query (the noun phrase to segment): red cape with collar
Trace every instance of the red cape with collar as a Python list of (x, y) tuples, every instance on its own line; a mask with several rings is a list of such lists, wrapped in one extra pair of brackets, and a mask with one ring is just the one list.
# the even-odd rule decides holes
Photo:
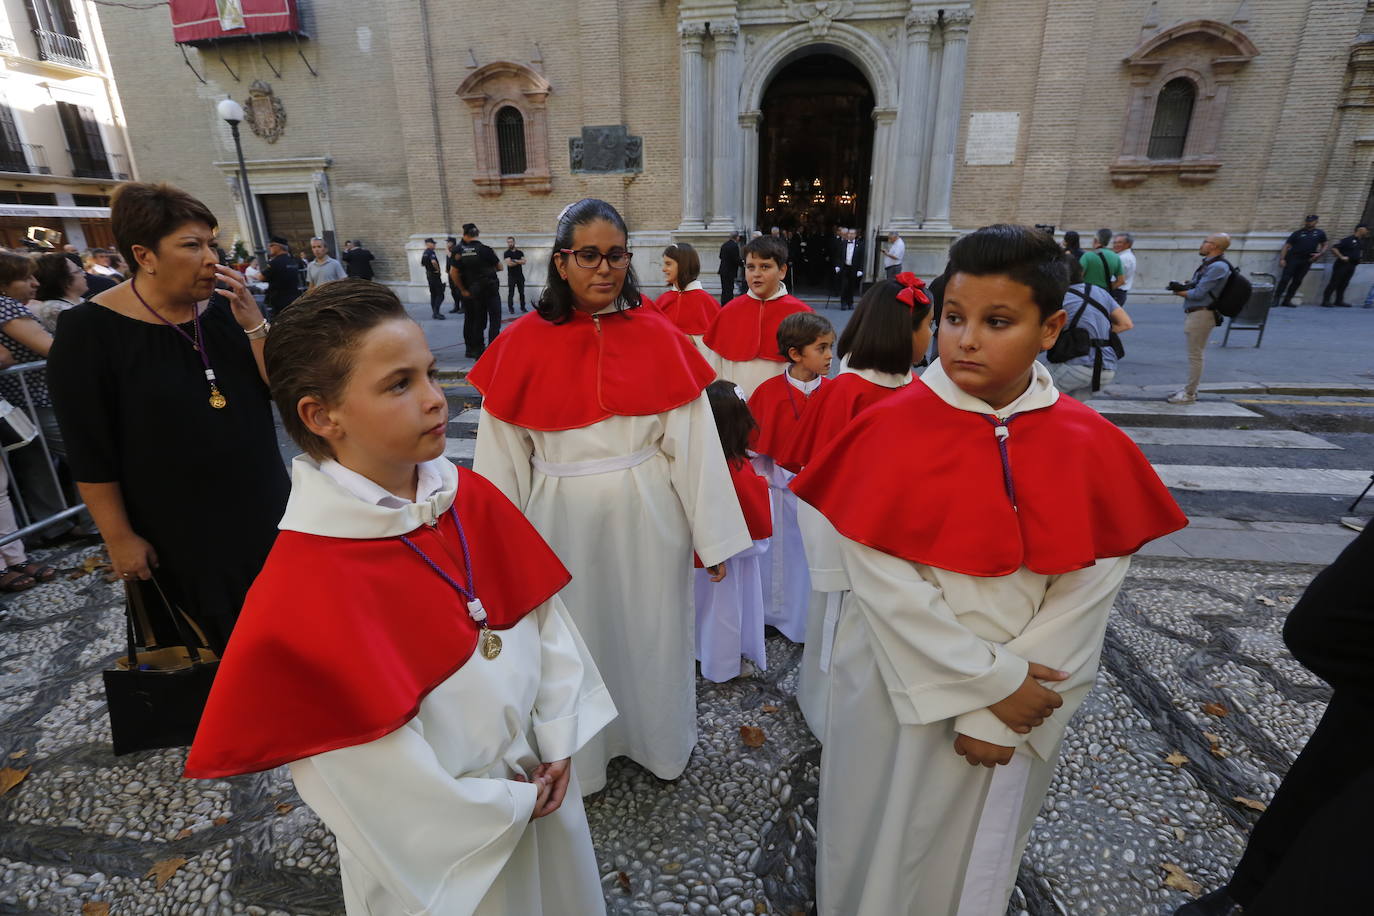
[[(766, 479), (757, 473), (747, 460), (735, 461), (727, 461), (734, 489), (744, 515), (751, 540), (762, 540), (772, 537), (772, 518), (769, 485)], [(696, 568), (704, 568), (699, 558), (694, 552), (694, 564)]]
[(695, 289), (684, 292), (669, 288), (654, 303), (680, 330), (689, 335), (698, 336), (706, 334), (714, 318), (721, 310), (720, 304), (708, 293), (703, 289)]
[(898, 558), (967, 575), (985, 577), (1005, 576), (1025, 567), (1038, 574), (1056, 575), (1091, 566), (1097, 559), (1131, 555), (1147, 542), (1187, 526), (1187, 520), (1142, 453), (1126, 435), (1099, 414), (1071, 398), (1061, 396), (1054, 405), (1014, 416), (1008, 423), (1007, 447), (1016, 508), (1009, 499), (994, 426), (986, 417), (947, 405), (927, 385), (917, 382), (863, 414), (813, 459), (790, 486), (799, 497), (816, 508), (846, 537)]
[(875, 384), (852, 372), (845, 372), (824, 386), (811, 397), (811, 405), (800, 421), (795, 432), (780, 451), (772, 456), (777, 464), (795, 473), (807, 465), (822, 448), (839, 435), (856, 416), (869, 407), (903, 390)]
[(732, 300), (716, 315), (704, 337), (704, 343), (712, 350), (724, 358), (733, 362), (743, 362), (756, 359), (785, 362), (785, 358), (779, 353), (776, 337), (778, 326), (785, 317), (793, 313), (814, 311), (800, 300), (790, 294), (764, 302), (745, 293)]
[[(325, 752), (374, 741), (409, 722), (428, 693), (470, 661), (479, 633), (458, 593), (397, 538), (366, 539), (336, 538), (281, 530), (262, 571), (251, 588), (220, 666), (184, 770), (189, 778), (218, 778), (260, 771)], [(572, 578), (534, 528), (499, 490), (475, 472), (460, 468), (456, 508), (470, 547), (477, 596), (484, 604), (492, 630), (508, 629), (562, 589)], [(445, 513), (437, 528), (421, 527), (407, 536), (456, 581), (466, 586), (461, 549), (451, 513)]]
[(749, 399), (748, 406), (758, 426), (750, 448), (777, 461), (776, 455), (787, 452), (787, 447), (805, 417), (813, 410), (820, 392), (833, 383), (823, 378), (821, 383), (808, 397), (788, 382), (785, 371), (759, 385)]
[(520, 317), (500, 333), (466, 377), (484, 395), (483, 408), (498, 419), (526, 428), (547, 431), (582, 428), (614, 416), (644, 416), (666, 412), (695, 400), (716, 375), (691, 341), (654, 307), (643, 307), (594, 317), (578, 311), (565, 324), (554, 324), (533, 313)]

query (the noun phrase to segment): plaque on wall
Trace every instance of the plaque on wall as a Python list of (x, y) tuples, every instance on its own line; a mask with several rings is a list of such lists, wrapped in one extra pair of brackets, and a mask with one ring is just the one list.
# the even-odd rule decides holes
[(971, 166), (1002, 165), (1014, 165), (1019, 135), (1020, 112), (975, 112), (970, 115), (966, 144), (966, 164)]
[(622, 173), (642, 171), (643, 137), (630, 135), (623, 124), (602, 126), (583, 127), (580, 136), (569, 138), (570, 167), (574, 173)]

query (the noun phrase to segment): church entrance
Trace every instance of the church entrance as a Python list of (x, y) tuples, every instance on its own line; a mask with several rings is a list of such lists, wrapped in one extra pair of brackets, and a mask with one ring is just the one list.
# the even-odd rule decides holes
[[(782, 67), (769, 84), (760, 106), (758, 213), (759, 228), (768, 233), (773, 226), (800, 236), (804, 248), (795, 241), (789, 244), (795, 258), (800, 253), (801, 263), (793, 267), (793, 282), (815, 287), (829, 280), (826, 254), (837, 226), (865, 228), (869, 210), (874, 129), (872, 114), (875, 104), (873, 89), (861, 71), (846, 59), (830, 53), (812, 53)], [(866, 240), (866, 248), (871, 251), (874, 240)]]

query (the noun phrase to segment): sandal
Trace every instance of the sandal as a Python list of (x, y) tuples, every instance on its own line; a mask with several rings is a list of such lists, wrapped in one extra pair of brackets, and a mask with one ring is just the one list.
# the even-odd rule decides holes
[(40, 583), (50, 582), (55, 578), (57, 573), (56, 569), (50, 566), (41, 566), (36, 563), (27, 563), (10, 566), (7, 571), (20, 573), (33, 578)]
[(28, 574), (8, 569), (0, 577), (0, 592), (13, 593), (25, 591), (36, 586), (39, 582)]

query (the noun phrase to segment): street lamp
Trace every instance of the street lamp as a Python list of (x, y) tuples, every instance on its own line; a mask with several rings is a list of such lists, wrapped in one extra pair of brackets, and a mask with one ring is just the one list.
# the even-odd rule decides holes
[(239, 124), (245, 117), (245, 112), (241, 105), (230, 97), (217, 103), (217, 114), (230, 126), (236, 151), (243, 200), (259, 270), (266, 271), (267, 261), (261, 234), (259, 230), (255, 203), (250, 187), (240, 139)]

